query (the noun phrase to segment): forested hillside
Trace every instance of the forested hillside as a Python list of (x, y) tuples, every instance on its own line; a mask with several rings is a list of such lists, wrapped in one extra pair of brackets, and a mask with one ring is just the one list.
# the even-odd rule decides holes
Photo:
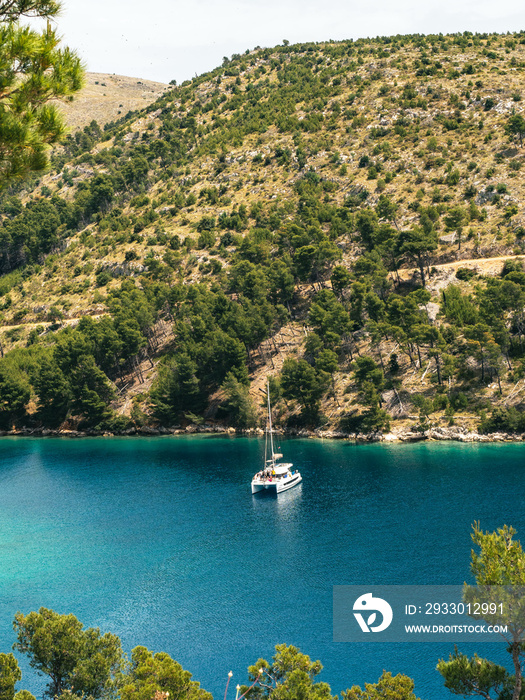
[(284, 45), (225, 58), (220, 68), (169, 90), (155, 103), (101, 127), (96, 121), (73, 133), (53, 153), (49, 174), (12, 187), (1, 196), (0, 251), (0, 428), (123, 430), (194, 425), (257, 427), (262, 412), (260, 391), (268, 375), (280, 425), (368, 433), (403, 426), (417, 430), (454, 424), (487, 432), (524, 432), (525, 358), (524, 180), (522, 83), (525, 69), (525, 34), (482, 35), (467, 33), (449, 36), (402, 36), (322, 44)]

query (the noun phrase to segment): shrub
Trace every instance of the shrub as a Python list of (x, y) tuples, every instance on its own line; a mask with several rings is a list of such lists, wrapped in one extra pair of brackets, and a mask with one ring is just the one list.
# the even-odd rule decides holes
[(475, 270), (468, 268), (458, 268), (455, 274), (457, 279), (468, 282), (471, 279), (476, 276)]
[(106, 270), (103, 270), (96, 275), (96, 287), (100, 287), (104, 286), (108, 284), (112, 278), (111, 274)]
[(508, 408), (495, 408), (490, 417), (483, 417), (480, 423), (479, 429), (481, 433), (499, 432), (500, 431), (514, 433), (521, 433), (525, 432), (525, 414), (513, 406)]

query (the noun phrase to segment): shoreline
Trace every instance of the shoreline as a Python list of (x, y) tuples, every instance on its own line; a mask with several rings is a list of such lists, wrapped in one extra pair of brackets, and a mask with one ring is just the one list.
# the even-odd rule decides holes
[[(347, 433), (335, 430), (284, 429), (280, 428), (275, 429), (275, 433), (283, 436), (327, 440), (344, 440), (359, 444), (382, 443), (388, 444), (443, 441), (473, 443), (525, 442), (525, 434), (516, 434), (502, 432), (483, 434), (460, 427), (436, 427), (419, 432), (405, 428), (395, 429), (387, 433), (378, 432), (372, 433)], [(92, 429), (81, 430), (38, 428), (23, 428), (0, 432), (0, 437), (37, 437), (42, 438), (51, 437), (74, 438), (105, 437), (152, 437), (201, 434), (250, 437), (264, 437), (264, 432), (261, 428), (239, 429), (223, 426), (200, 426), (190, 425), (185, 428), (179, 427), (172, 428), (143, 426), (138, 428), (133, 427), (122, 431), (108, 431)]]

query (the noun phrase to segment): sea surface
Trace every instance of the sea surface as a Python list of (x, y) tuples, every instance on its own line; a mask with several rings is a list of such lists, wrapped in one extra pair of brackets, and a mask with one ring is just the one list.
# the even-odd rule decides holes
[[(15, 611), (29, 612), (43, 606), (75, 615), (85, 624), (118, 634), (127, 653), (136, 645), (170, 653), (216, 698), (223, 698), (228, 671), (234, 671), (229, 694), (233, 700), (235, 684), (247, 682), (246, 668), (261, 657), (270, 659), (277, 643), (293, 644), (325, 665), (319, 679), (329, 682), (334, 694), (355, 684), (377, 681), (384, 669), (414, 677), (416, 696), (430, 700), (451, 697), (434, 666), (454, 649), (452, 644), (349, 644), (332, 642), (332, 586), (344, 584), (461, 584), (470, 579), (471, 524), (478, 519), (488, 531), (511, 523), (525, 539), (525, 445), (477, 444), (354, 445), (348, 442), (282, 439), (282, 452), (303, 474), (303, 485), (274, 497), (251, 495), (250, 478), (261, 466), (265, 446), (259, 439), (206, 436), (180, 436), (157, 438), (0, 439), (0, 652), (9, 652), (15, 640), (12, 624)], [(460, 649), (506, 663), (504, 645), (467, 645), (458, 640)], [(44, 684), (25, 663), (21, 686), (40, 695)]]

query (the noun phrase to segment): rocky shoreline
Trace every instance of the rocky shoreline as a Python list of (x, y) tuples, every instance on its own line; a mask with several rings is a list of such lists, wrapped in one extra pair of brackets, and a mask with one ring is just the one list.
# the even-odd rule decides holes
[[(346, 440), (358, 443), (412, 443), (426, 441), (446, 441), (487, 443), (492, 442), (525, 442), (525, 434), (500, 433), (482, 434), (464, 427), (452, 427), (433, 427), (421, 432), (405, 428), (398, 428), (387, 433), (377, 432), (365, 434), (361, 433), (354, 434), (335, 430), (275, 429), (278, 434), (295, 437), (337, 440)], [(94, 437), (141, 436), (151, 437), (172, 435), (213, 434), (236, 436), (258, 437), (264, 435), (264, 431), (260, 428), (241, 430), (233, 427), (212, 425), (190, 425), (184, 428), (180, 427), (171, 428), (146, 426), (129, 428), (125, 430), (112, 432), (92, 429), (84, 430), (38, 428), (23, 428), (0, 432), (0, 437), (12, 436), (29, 437), (60, 437), (71, 438)]]

